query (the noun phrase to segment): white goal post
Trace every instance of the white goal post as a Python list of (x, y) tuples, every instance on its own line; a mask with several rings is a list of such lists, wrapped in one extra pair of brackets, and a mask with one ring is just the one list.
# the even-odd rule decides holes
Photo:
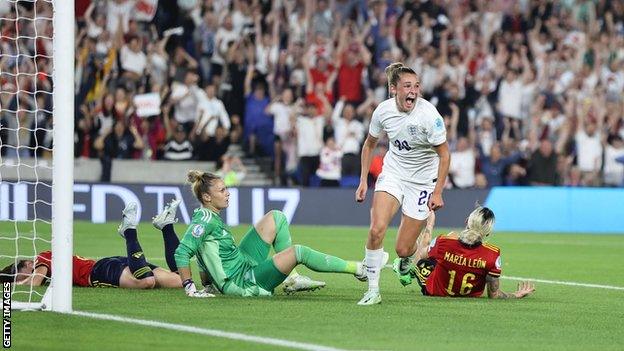
[[(10, 59), (15, 61), (16, 71), (4, 72), (18, 83), (14, 91), (2, 93), (18, 95), (22, 93), (19, 81), (20, 75), (37, 77), (41, 74), (47, 75), (51, 72), (39, 72), (36, 60), (38, 56), (43, 56), (52, 60), (52, 107), (52, 195), (50, 203), (37, 199), (37, 185), (49, 187), (49, 184), (40, 184), (39, 167), (42, 174), (51, 169), (35, 157), (20, 159), (20, 148), (29, 149), (34, 155), (38, 146), (20, 146), (18, 137), (18, 145), (6, 147), (15, 149), (16, 159), (5, 163), (5, 159), (1, 158), (0, 171), (0, 186), (9, 177), (0, 194), (6, 198), (0, 200), (0, 206), (13, 207), (13, 217), (9, 208), (0, 208), (0, 212), (14, 222), (15, 232), (14, 237), (2, 237), (0, 243), (13, 240), (15, 244), (15, 254), (14, 263), (24, 256), (19, 253), (20, 230), (18, 230), (20, 220), (26, 220), (33, 223), (34, 232), (33, 247), (34, 252), (52, 250), (52, 275), (50, 284), (40, 301), (18, 301), (18, 295), (14, 292), (11, 305), (12, 309), (45, 310), (66, 313), (72, 312), (73, 199), (74, 137), (74, 69), (75, 21), (74, 0), (8, 0), (9, 11), (16, 19), (9, 17), (0, 19), (15, 22), (15, 38), (7, 38), (14, 41), (16, 48), (14, 53), (0, 53), (0, 58), (4, 55), (11, 55)], [(36, 29), (34, 38), (27, 34), (21, 38), (18, 26), (21, 19), (25, 23), (32, 21), (32, 29), (37, 27), (37, 21), (52, 21), (53, 30), (52, 41), (52, 55), (38, 55), (36, 48), (34, 55), (24, 54), (19, 47), (20, 39), (36, 41), (40, 35), (44, 40), (45, 33), (37, 33)], [(36, 227), (37, 221), (49, 224), (49, 218), (38, 219), (36, 205), (43, 203), (51, 206), (51, 236), (50, 245), (43, 247), (36, 247), (37, 231)], [(9, 110), (10, 106), (0, 105), (0, 112), (9, 112), (8, 116), (14, 116), (17, 127), (2, 128), (17, 134), (22, 130), (34, 133), (41, 129), (37, 124), (30, 126), (21, 126), (18, 114), (24, 110), (18, 99), (16, 111)], [(15, 188), (25, 189), (30, 185), (34, 185), (34, 201), (27, 199), (20, 217), (18, 214)], [(35, 10), (34, 15), (27, 18), (20, 18), (18, 3), (30, 3)], [(53, 16), (38, 16), (36, 9), (39, 2), (43, 2), (53, 7)], [(20, 72), (20, 60), (32, 60), (35, 68), (33, 72)], [(20, 172), (25, 167), (35, 174), (29, 179)], [(8, 200), (9, 194), (9, 183), (14, 188), (12, 200)], [(35, 114), (42, 107), (35, 103)], [(25, 93), (36, 95), (37, 90)], [(29, 296), (34, 295), (30, 286), (31, 290)]]
[(53, 24), (54, 28), (53, 41), (53, 55), (54, 69), (53, 74), (54, 88), (53, 93), (54, 139), (53, 154), (52, 223), (52, 264), (53, 268), (51, 285), (52, 293), (50, 309), (57, 312), (72, 312), (72, 263), (73, 241), (73, 210), (74, 122), (74, 60), (75, 24), (74, 1), (57, 0), (53, 2), (54, 7)]

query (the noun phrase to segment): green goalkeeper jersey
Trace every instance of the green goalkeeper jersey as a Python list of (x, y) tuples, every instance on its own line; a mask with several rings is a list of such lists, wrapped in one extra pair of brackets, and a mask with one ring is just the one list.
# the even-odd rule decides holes
[(213, 284), (224, 294), (244, 296), (256, 296), (260, 294), (259, 287), (255, 284), (251, 269), (254, 265), (238, 248), (228, 227), (217, 213), (205, 208), (199, 208), (194, 211), (192, 220), (175, 252), (175, 258), (177, 266), (182, 268), (189, 267), (190, 259), (195, 256), (200, 269), (211, 277)]

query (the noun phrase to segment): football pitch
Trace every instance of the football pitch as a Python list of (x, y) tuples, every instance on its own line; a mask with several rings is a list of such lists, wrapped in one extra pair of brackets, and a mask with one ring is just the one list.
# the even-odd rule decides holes
[[(193, 299), (185, 296), (181, 289), (143, 291), (99, 288), (74, 288), (73, 308), (81, 314), (65, 315), (48, 312), (12, 312), (12, 349), (19, 350), (339, 350), (588, 350), (621, 350), (624, 346), (624, 235), (548, 234), (509, 233), (495, 232), (490, 242), (501, 246), (503, 265), (502, 290), (514, 292), (519, 277), (536, 279), (536, 293), (522, 300), (455, 299), (423, 297), (417, 285), (402, 287), (390, 269), (383, 269), (381, 279), (383, 304), (363, 307), (355, 305), (368, 286), (349, 275), (321, 274), (300, 267), (299, 272), (327, 282), (327, 288), (315, 292), (286, 295), (280, 290), (271, 298), (245, 298), (218, 296), (210, 299)], [(309, 226), (292, 226), (293, 241), (347, 259), (362, 260), (367, 228)], [(94, 258), (125, 254), (125, 243), (116, 233), (117, 223), (99, 224), (75, 222), (74, 254)], [(161, 233), (148, 224), (140, 224), (139, 237), (148, 261), (166, 268)], [(386, 249), (393, 259), (396, 229), (391, 229), (386, 239)], [(14, 232), (15, 224), (8, 222), (0, 223), (0, 233), (4, 238)], [(13, 242), (1, 240), (0, 255), (14, 254)], [(32, 240), (19, 240), (20, 253), (33, 254)], [(19, 230), (31, 236), (32, 224), (19, 224)], [(238, 238), (248, 229), (245, 225), (233, 229)], [(176, 230), (181, 236), (186, 226), (177, 224)], [(37, 250), (50, 248), (39, 242)], [(439, 235), (446, 230), (435, 230)]]

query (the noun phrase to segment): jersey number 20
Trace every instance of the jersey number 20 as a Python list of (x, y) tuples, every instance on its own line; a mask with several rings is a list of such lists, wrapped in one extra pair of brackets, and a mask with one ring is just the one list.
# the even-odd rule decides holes
[(397, 139), (398, 140), (394, 140), (394, 144), (400, 151), (403, 150), (407, 150), (407, 151), (411, 150), (411, 148), (406, 140), (401, 141)]

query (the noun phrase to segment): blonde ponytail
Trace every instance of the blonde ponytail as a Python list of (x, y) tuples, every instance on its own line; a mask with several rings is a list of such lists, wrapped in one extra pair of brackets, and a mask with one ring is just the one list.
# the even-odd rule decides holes
[(495, 219), (494, 213), (489, 208), (479, 206), (468, 216), (466, 228), (459, 234), (459, 240), (464, 243), (469, 245), (473, 245), (482, 241), (491, 234)]

